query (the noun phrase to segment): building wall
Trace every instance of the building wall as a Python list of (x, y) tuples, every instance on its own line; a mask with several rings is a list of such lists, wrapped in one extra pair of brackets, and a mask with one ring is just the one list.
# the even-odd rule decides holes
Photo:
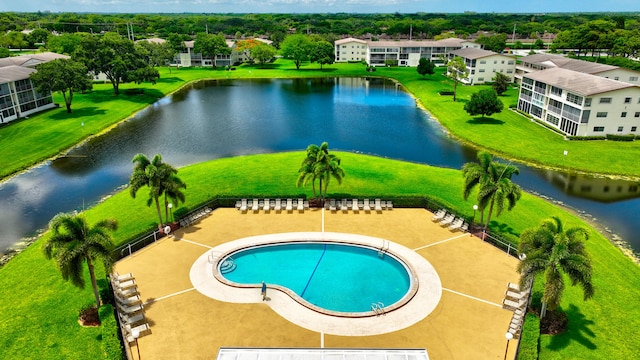
[(518, 109), (523, 111), (570, 136), (604, 136), (608, 134), (615, 134), (619, 135), (632, 134), (636, 135), (640, 134), (640, 88), (633, 87), (601, 93), (596, 95), (586, 97), (525, 77), (521, 85), (518, 103)]
[(355, 41), (351, 41), (343, 43), (335, 43), (335, 62), (356, 62), (365, 60), (366, 58), (367, 47), (366, 43)]
[(515, 59), (499, 54), (498, 54), (476, 59), (464, 59), (469, 75), (467, 79), (463, 79), (462, 83), (471, 84), (483, 84), (487, 82), (493, 82), (497, 72), (503, 73), (509, 77), (510, 82), (513, 82), (515, 73)]
[(0, 84), (0, 123), (6, 123), (32, 114), (38, 112), (55, 107), (51, 94), (39, 94), (32, 85), (31, 81), (29, 78), (12, 82)]
[(621, 68), (619, 68), (614, 70), (603, 72), (596, 74), (595, 75), (624, 82), (633, 84), (640, 85), (640, 73), (632, 70)]

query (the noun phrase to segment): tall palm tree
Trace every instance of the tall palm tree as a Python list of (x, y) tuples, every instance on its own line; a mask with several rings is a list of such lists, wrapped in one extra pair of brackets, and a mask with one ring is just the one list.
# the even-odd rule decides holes
[(306, 155), (304, 160), (302, 161), (300, 169), (298, 171), (299, 175), (296, 184), (297, 187), (300, 187), (301, 185), (306, 186), (310, 180), (312, 184), (313, 194), (314, 199), (316, 196), (316, 187), (315, 189), (316, 175), (314, 169), (320, 148), (314, 144), (310, 144), (306, 150)]
[(185, 196), (181, 189), (186, 189), (186, 185), (177, 175), (173, 174), (165, 181), (163, 181), (164, 195), (165, 213), (165, 217), (167, 224), (169, 221), (168, 210), (169, 200), (171, 200), (174, 205), (178, 205), (185, 202)]
[(110, 219), (101, 221), (90, 228), (83, 216), (60, 213), (50, 221), (49, 226), (52, 232), (51, 236), (44, 244), (42, 249), (47, 259), (55, 258), (63, 278), (70, 281), (79, 288), (84, 288), (83, 263), (87, 263), (96, 303), (100, 307), (100, 298), (94, 268), (94, 262), (99, 259), (103, 261), (105, 268), (109, 271), (112, 265), (111, 252), (114, 246), (109, 232), (117, 229), (117, 221)]
[(134, 170), (129, 181), (130, 187), (130, 195), (134, 198), (141, 187), (148, 186), (149, 190), (149, 197), (147, 201), (147, 206), (151, 206), (155, 202), (157, 214), (159, 219), (159, 224), (163, 223), (159, 198), (169, 189), (169, 194), (166, 194), (165, 201), (165, 216), (168, 211), (168, 198), (174, 197), (176, 199), (184, 202), (184, 194), (179, 190), (187, 187), (182, 180), (177, 177), (178, 170), (166, 163), (162, 162), (162, 156), (157, 153), (151, 161), (143, 154), (140, 153), (135, 155), (132, 161), (134, 164)]
[(481, 221), (486, 207), (489, 206), (489, 210), (484, 228), (486, 232), (490, 220), (495, 206), (498, 217), (504, 209), (506, 199), (508, 206), (508, 210), (512, 209), (521, 196), (521, 189), (518, 185), (511, 182), (511, 176), (519, 174), (519, 169), (512, 165), (506, 165), (493, 161), (493, 157), (488, 152), (479, 152), (477, 156), (479, 162), (470, 162), (463, 165), (462, 172), (465, 179), (463, 191), (463, 197), (466, 201), (476, 185), (479, 189), (477, 198), (478, 206), (482, 214)]
[(328, 186), (331, 178), (333, 178), (337, 180), (340, 185), (345, 174), (344, 170), (340, 166), (341, 159), (333, 154), (327, 154), (327, 156), (323, 157), (322, 162), (319, 162), (316, 166), (320, 184), (320, 188), (322, 192), (324, 181), (324, 188), (323, 199), (326, 198)]
[(336, 179), (340, 184), (345, 174), (343, 169), (340, 166), (340, 159), (335, 155), (329, 153), (327, 142), (324, 142), (319, 146), (312, 144), (307, 147), (306, 156), (301, 165), (297, 182), (297, 186), (305, 185), (310, 181), (312, 182), (314, 198), (316, 197), (315, 181), (319, 180), (319, 196), (324, 199), (326, 196), (329, 182), (332, 177)]
[(561, 220), (555, 216), (543, 221), (538, 228), (524, 230), (521, 235), (518, 251), (526, 256), (519, 264), (517, 269), (521, 276), (520, 282), (522, 286), (528, 286), (538, 274), (544, 274), (544, 289), (542, 300), (541, 318), (545, 316), (547, 308), (554, 310), (559, 304), (565, 287), (563, 273), (567, 275), (574, 286), (578, 284), (582, 287), (585, 301), (594, 296), (594, 289), (591, 280), (592, 270), (591, 261), (584, 246), (584, 242), (589, 237), (586, 229), (579, 227), (570, 228), (565, 230)]

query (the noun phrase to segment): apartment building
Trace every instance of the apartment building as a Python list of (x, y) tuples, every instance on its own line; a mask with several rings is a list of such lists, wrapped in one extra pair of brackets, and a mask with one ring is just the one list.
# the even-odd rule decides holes
[[(238, 54), (234, 51), (227, 55), (216, 55), (214, 59), (210, 57), (194, 51), (194, 47), (195, 41), (184, 41), (185, 49), (176, 55), (176, 64), (180, 67), (190, 67), (194, 66), (203, 67), (212, 67), (215, 61), (215, 66), (229, 66), (235, 64), (238, 60)], [(234, 42), (230, 40), (226, 40), (226, 45), (233, 49), (234, 45)]]
[(556, 67), (524, 74), (520, 89), (518, 104), (518, 109), (526, 113), (569, 136), (603, 136), (607, 134), (639, 134), (640, 122), (640, 86), (624, 82), (572, 70)]
[(362, 40), (351, 38), (335, 41), (336, 62), (360, 61), (365, 60), (370, 66), (385, 66), (389, 62), (402, 66), (416, 67), (418, 65), (420, 58), (426, 58), (439, 66), (443, 65), (445, 60), (450, 52), (456, 50), (469, 47), (481, 48), (481, 45), (467, 40), (455, 38), (451, 38), (434, 41), (416, 41), (412, 40), (396, 41), (380, 41)]
[(510, 82), (513, 82), (515, 73), (516, 62), (514, 57), (509, 56), (478, 48), (469, 47), (451, 51), (448, 58), (452, 59), (456, 56), (462, 58), (465, 63), (468, 73), (466, 78), (460, 79), (463, 83), (468, 85), (483, 84), (487, 82), (492, 82), (497, 73), (502, 73), (510, 78)]
[(519, 59), (519, 63), (516, 67), (516, 72), (515, 76), (517, 84), (521, 82), (524, 75), (537, 71), (552, 68), (561, 68), (611, 79), (637, 85), (640, 85), (640, 72), (615, 66), (574, 59), (552, 54), (540, 53), (526, 56)]

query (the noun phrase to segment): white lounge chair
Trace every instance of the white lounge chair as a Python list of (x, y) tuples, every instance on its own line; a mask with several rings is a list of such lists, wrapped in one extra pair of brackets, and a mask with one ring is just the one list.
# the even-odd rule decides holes
[(440, 225), (444, 227), (444, 226), (448, 226), (454, 221), (455, 217), (453, 214), (448, 214), (440, 221)]
[(464, 221), (462, 218), (456, 218), (448, 228), (451, 231), (455, 231), (461, 228), (462, 225)]
[(281, 212), (281, 199), (276, 199), (275, 202), (274, 210), (279, 212), (280, 210)]
[(270, 200), (267, 198), (268, 199), (264, 199), (263, 208), (263, 209), (265, 212), (269, 212), (270, 210)]
[(127, 333), (127, 340), (129, 343), (133, 342), (137, 339), (135, 338), (134, 338), (132, 334), (137, 331), (138, 335), (142, 334), (150, 330), (149, 325), (146, 323), (139, 325), (132, 327), (128, 325), (124, 325), (125, 332)]
[(130, 315), (144, 310), (143, 306), (142, 304), (138, 304), (130, 306), (123, 305), (118, 302), (116, 302), (116, 307), (117, 305), (118, 310), (126, 314)]
[(241, 205), (239, 209), (239, 210), (243, 212), (247, 211), (247, 199), (241, 199)]
[(524, 306), (526, 305), (526, 301), (520, 300), (522, 301), (515, 301), (507, 299), (503, 299), (503, 307), (513, 311), (519, 309), (523, 310)]
[(303, 202), (304, 209), (309, 209), (309, 202), (308, 200), (304, 200), (304, 204)]
[(123, 274), (121, 275), (116, 272), (114, 272), (112, 273), (113, 277), (111, 278), (113, 278), (120, 282), (126, 281), (134, 279), (134, 277), (132, 273)]
[(356, 212), (359, 210), (358, 201), (357, 199), (353, 199), (352, 202), (352, 209), (355, 213)]
[(520, 287), (519, 284), (509, 282), (507, 288), (508, 286), (508, 290), (515, 291), (520, 291)]
[(383, 208), (382, 207), (381, 200), (379, 199), (375, 199), (374, 202), (374, 207), (375, 211), (382, 211)]
[(114, 287), (114, 292), (115, 292), (120, 296), (124, 298), (131, 297), (129, 296), (139, 295), (137, 287), (134, 287), (123, 290), (118, 289), (120, 288)]
[(286, 209), (288, 213), (289, 212), (293, 211), (293, 206), (292, 199), (287, 199), (286, 205)]
[(340, 207), (343, 212), (344, 212), (348, 211), (349, 207), (347, 205), (347, 199), (342, 199), (341, 202)]
[(463, 232), (467, 232), (469, 228), (469, 224), (465, 222), (465, 224), (464, 222), (460, 229)]
[(369, 202), (369, 199), (364, 199), (363, 202), (363, 210), (366, 211), (370, 211), (371, 209)]
[(238, 210), (240, 210), (241, 205), (241, 201), (239, 200), (237, 200), (235, 204), (235, 208)]
[(143, 302), (142, 301), (139, 295), (135, 295), (127, 297), (126, 298), (121, 296), (116, 293), (114, 294), (116, 299), (121, 305), (126, 306), (130, 306), (136, 304)]
[(393, 205), (392, 201), (388, 201), (387, 200), (386, 205), (387, 203), (386, 208), (389, 210), (393, 209)]
[(439, 221), (443, 219), (446, 215), (446, 210), (442, 209), (441, 209), (437, 211), (436, 211), (432, 217), (432, 221)]
[(329, 204), (329, 210), (333, 212), (337, 211), (336, 200), (334, 199), (330, 199)]
[(304, 205), (304, 201), (301, 197), (300, 199), (299, 197), (297, 205), (297, 209), (299, 212), (303, 212), (305, 208)]
[(253, 199), (252, 204), (252, 211), (254, 212), (258, 212), (260, 207), (259, 200), (257, 199)]
[(133, 326), (143, 321), (145, 321), (145, 316), (143, 313), (139, 313), (135, 315), (130, 316), (126, 314), (118, 312), (119, 320), (120, 318), (121, 323), (126, 325)]
[(114, 279), (112, 281), (112, 285), (115, 289), (116, 287), (122, 290), (126, 289), (136, 286), (136, 283), (134, 279), (129, 280), (122, 282), (121, 282)]

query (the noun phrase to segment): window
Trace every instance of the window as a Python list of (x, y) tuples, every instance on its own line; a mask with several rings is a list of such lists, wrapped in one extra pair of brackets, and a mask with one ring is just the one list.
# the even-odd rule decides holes
[(622, 112), (621, 114), (621, 118), (625, 118), (627, 116), (627, 112)]
[(510, 65), (514, 65), (514, 61), (513, 60), (509, 60), (507, 64)]
[(503, 60), (502, 59), (501, 64), (504, 64), (506, 62)]
[(497, 64), (497, 60), (493, 60), (495, 61), (492, 63)]
[(507, 72), (509, 74), (513, 73), (513, 69), (507, 69), (506, 73)]
[(613, 78), (615, 79), (614, 80), (618, 81), (619, 79), (619, 77), (617, 76)]
[(484, 81), (484, 79), (485, 78), (481, 77), (479, 78), (478, 79), (479, 83), (480, 82)]
[(567, 101), (568, 101), (577, 105), (582, 105), (583, 97), (578, 95), (573, 94), (568, 92), (567, 95)]
[(485, 69), (479, 69), (479, 71), (478, 69), (479, 73), (484, 73), (485, 71)]
[(631, 132), (636, 132), (637, 128), (637, 126), (632, 126), (631, 128)]
[(618, 126), (617, 130), (618, 132), (622, 132), (624, 127), (622, 126)]
[(629, 81), (634, 82), (638, 81), (638, 76), (631, 76), (629, 79)]
[(605, 112), (597, 112), (596, 117), (600, 118), (604, 118), (608, 116), (606, 115), (609, 113)]
[(557, 126), (559, 123), (559, 118), (547, 113), (546, 121), (549, 123), (550, 123)]
[(640, 117), (640, 112), (635, 112), (634, 117), (636, 118)]
[(590, 107), (591, 105), (592, 99), (590, 98), (586, 98), (584, 104), (585, 107)]
[(601, 98), (600, 99), (600, 103), (603, 104), (610, 104), (612, 99), (609, 97), (603, 97)]
[(481, 59), (480, 64), (486, 64), (486, 60), (482, 60)]
[(561, 96), (562, 96), (562, 89), (554, 86), (551, 86), (551, 90), (550, 91), (552, 95)]
[(596, 132), (604, 132), (604, 126), (597, 126), (593, 128), (593, 131)]
[(631, 103), (631, 97), (626, 97), (624, 101), (625, 104), (627, 104)]

